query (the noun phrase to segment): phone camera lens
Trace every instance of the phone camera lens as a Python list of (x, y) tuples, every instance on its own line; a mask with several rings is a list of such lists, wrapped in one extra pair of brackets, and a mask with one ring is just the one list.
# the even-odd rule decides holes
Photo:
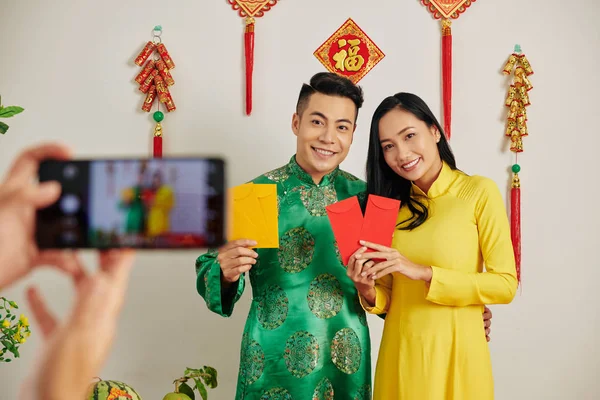
[(65, 231), (67, 232), (63, 232), (61, 236), (62, 236), (63, 243), (68, 244), (72, 244), (76, 243), (77, 239), (77, 235), (75, 232), (71, 231)]
[(77, 212), (79, 210), (80, 206), (80, 202), (79, 198), (75, 195), (71, 194), (66, 194), (68, 195), (63, 196), (60, 202), (60, 206), (63, 213), (68, 214), (73, 214)]
[(65, 217), (63, 220), (64, 226), (67, 228), (73, 228), (77, 227), (78, 224), (77, 219), (76, 217), (68, 216), (70, 217)]
[(76, 177), (78, 171), (76, 166), (72, 164), (69, 164), (64, 168), (63, 173), (65, 178), (68, 179), (72, 179)]

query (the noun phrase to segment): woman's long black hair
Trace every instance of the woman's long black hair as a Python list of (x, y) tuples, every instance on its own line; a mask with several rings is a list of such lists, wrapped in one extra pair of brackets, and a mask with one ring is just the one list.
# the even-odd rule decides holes
[(439, 130), (441, 137), (437, 145), (441, 159), (449, 165), (451, 169), (456, 170), (455, 158), (447, 141), (441, 126), (425, 102), (419, 97), (410, 93), (398, 93), (383, 100), (374, 113), (371, 124), (367, 161), (366, 165), (367, 193), (400, 200), (402, 207), (408, 207), (411, 212), (411, 216), (397, 225), (399, 230), (413, 230), (425, 222), (428, 216), (428, 209), (426, 203), (410, 196), (411, 192), (411, 182), (397, 175), (386, 163), (380, 143), (379, 132), (379, 122), (389, 112), (395, 108), (399, 108), (411, 113), (429, 127), (434, 126)]

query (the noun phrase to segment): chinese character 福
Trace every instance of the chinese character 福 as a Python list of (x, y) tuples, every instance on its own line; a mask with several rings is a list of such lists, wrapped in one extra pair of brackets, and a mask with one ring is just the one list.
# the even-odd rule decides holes
[[(360, 70), (364, 64), (364, 60), (363, 56), (358, 54), (360, 48), (361, 40), (357, 38), (348, 40), (344, 39), (338, 40), (338, 45), (340, 49), (333, 57), (333, 60), (336, 61), (335, 68), (341, 71), (356, 72)], [(349, 44), (350, 46), (347, 51), (345, 48)]]

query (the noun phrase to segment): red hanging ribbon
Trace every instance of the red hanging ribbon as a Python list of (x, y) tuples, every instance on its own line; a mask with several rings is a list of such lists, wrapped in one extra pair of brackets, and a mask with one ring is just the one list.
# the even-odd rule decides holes
[(254, 19), (250, 17), (246, 18), (245, 41), (246, 82), (246, 114), (250, 115), (252, 111), (252, 79), (253, 75), (254, 53)]
[(233, 10), (238, 12), (239, 17), (245, 18), (246, 25), (244, 39), (245, 48), (246, 100), (246, 115), (250, 115), (252, 111), (252, 93), (254, 56), (254, 18), (262, 17), (268, 11), (277, 4), (279, 0), (226, 0), (231, 5)]
[(157, 122), (155, 128), (153, 140), (153, 154), (154, 158), (162, 158), (162, 127), (160, 123), (161, 122)]
[(451, 119), (452, 79), (452, 44), (451, 23), (450, 19), (458, 19), (460, 15), (466, 11), (476, 0), (421, 0), (422, 4), (427, 7), (435, 19), (440, 19), (442, 23), (442, 90), (444, 123), (444, 129), (447, 139), (451, 139)]
[(447, 140), (451, 138), (451, 111), (452, 89), (452, 44), (451, 21), (448, 19), (442, 19), (442, 80), (444, 124), (444, 129)]
[(162, 158), (162, 136), (155, 136), (154, 139), (154, 149), (153, 154), (154, 158)]
[(516, 269), (518, 282), (520, 283), (521, 259), (521, 227), (520, 192), (520, 183), (518, 175), (515, 174), (512, 185), (511, 194), (511, 235), (516, 265)]

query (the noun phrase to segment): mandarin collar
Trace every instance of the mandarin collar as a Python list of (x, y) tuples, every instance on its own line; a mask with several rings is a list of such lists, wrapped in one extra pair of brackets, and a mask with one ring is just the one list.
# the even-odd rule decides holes
[(314, 181), (310, 174), (309, 174), (297, 163), (296, 159), (296, 155), (291, 157), (291, 158), (287, 166), (288, 172), (291, 175), (296, 176), (299, 180), (308, 185), (315, 186), (328, 186), (334, 182), (339, 173), (339, 166), (337, 167), (331, 172), (323, 177), (321, 181), (318, 185), (314, 183)]
[(450, 167), (446, 162), (442, 162), (442, 168), (438, 176), (432, 185), (427, 193), (425, 193), (413, 182), (411, 182), (412, 186), (412, 192), (418, 194), (423, 195), (429, 198), (435, 198), (444, 195), (448, 190), (456, 178), (455, 172)]

